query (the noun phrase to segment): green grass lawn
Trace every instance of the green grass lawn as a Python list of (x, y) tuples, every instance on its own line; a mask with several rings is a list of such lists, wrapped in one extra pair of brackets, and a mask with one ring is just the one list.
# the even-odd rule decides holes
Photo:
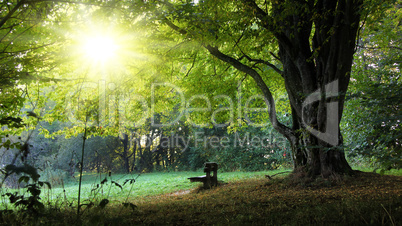
[[(187, 178), (189, 177), (205, 175), (201, 171), (199, 172), (161, 172), (137, 174), (116, 174), (111, 176), (94, 174), (86, 174), (83, 176), (82, 193), (82, 200), (97, 198), (104, 198), (122, 200), (129, 198), (130, 199), (141, 197), (146, 197), (164, 194), (184, 190), (194, 189), (200, 186), (203, 183), (191, 183)], [(228, 172), (218, 173), (218, 180), (227, 183), (252, 178), (262, 178), (267, 174), (273, 174), (285, 171), (287, 170), (278, 170), (274, 171), (244, 172)], [(55, 199), (64, 198), (64, 193), (67, 198), (72, 200), (76, 199), (78, 192), (78, 176), (76, 179), (65, 184), (64, 187), (56, 187), (50, 190), (49, 189), (51, 199)], [(124, 182), (131, 179), (135, 179), (135, 182), (131, 184), (128, 182), (123, 186)], [(101, 181), (106, 177), (108, 181), (101, 186)], [(122, 186), (122, 189), (114, 183), (110, 183), (113, 181)], [(93, 190), (98, 184), (100, 188)]]
[[(63, 187), (56, 187), (50, 190), (44, 189), (41, 195), (41, 201), (46, 204), (46, 210), (32, 218), (25, 215), (12, 214), (4, 215), (0, 212), (0, 224), (22, 224), (69, 225), (73, 224), (92, 225), (197, 225), (201, 224), (268, 225), (276, 224), (299, 225), (311, 224), (352, 225), (368, 224), (375, 225), (398, 225), (402, 219), (402, 170), (386, 172), (391, 175), (382, 175), (371, 173), (364, 173), (360, 176), (353, 176), (338, 184), (332, 184), (327, 181), (319, 181), (313, 186), (295, 185), (284, 179), (286, 174), (277, 175), (273, 180), (268, 180), (265, 175), (273, 175), (286, 170), (259, 172), (230, 172), (218, 173), (218, 178), (221, 183), (218, 187), (208, 190), (198, 189), (203, 183), (189, 183), (188, 177), (204, 175), (204, 172), (182, 172), (150, 173), (138, 175), (115, 174), (107, 178), (109, 182), (99, 185), (106, 175), (84, 174), (83, 181), (81, 203), (85, 204), (82, 208), (81, 216), (77, 219), (76, 212), (78, 188), (78, 178), (65, 183)], [(127, 179), (136, 179), (135, 183), (123, 185), (122, 189), (111, 182), (115, 182), (122, 186)], [(11, 209), (6, 197), (2, 197), (2, 208)], [(104, 208), (98, 206), (101, 200), (106, 198), (111, 202)], [(123, 202), (133, 203), (137, 208), (124, 208)], [(95, 204), (90, 209), (90, 203)], [(2, 189), (3, 194), (8, 190)], [(372, 171), (370, 168), (363, 171)]]
[[(83, 203), (96, 200), (98, 201), (105, 198), (111, 200), (123, 201), (127, 199), (134, 200), (137, 198), (143, 198), (180, 191), (194, 189), (200, 186), (203, 183), (192, 183), (186, 178), (191, 177), (204, 175), (203, 171), (197, 172), (160, 172), (137, 174), (112, 174), (110, 177), (106, 174), (87, 173), (82, 176), (81, 200)], [(55, 186), (51, 189), (42, 189), (41, 199), (47, 203), (55, 203), (76, 202), (78, 195), (78, 188), (79, 178), (78, 176), (65, 182), (61, 185)], [(267, 174), (273, 174), (286, 171), (287, 170), (277, 170), (273, 171), (245, 172), (218, 172), (218, 180), (225, 183), (243, 180), (250, 178), (262, 178)], [(22, 194), (26, 193), (26, 189), (9, 189), (3, 188), (1, 192), (3, 194), (9, 192), (13, 193), (17, 191)], [(2, 205), (9, 204), (8, 200), (3, 197), (2, 201)], [(101, 183), (106, 177), (107, 183)], [(134, 183), (129, 182), (134, 179)], [(118, 185), (122, 187), (121, 189)]]

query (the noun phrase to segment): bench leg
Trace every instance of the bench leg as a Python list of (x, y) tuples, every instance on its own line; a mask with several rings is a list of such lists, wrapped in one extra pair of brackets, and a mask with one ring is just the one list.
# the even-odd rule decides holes
[(207, 189), (211, 188), (211, 181), (207, 179), (206, 178), (203, 182), (203, 186), (206, 190)]
[(217, 179), (214, 175), (212, 178), (211, 176), (211, 185), (213, 186), (217, 186)]

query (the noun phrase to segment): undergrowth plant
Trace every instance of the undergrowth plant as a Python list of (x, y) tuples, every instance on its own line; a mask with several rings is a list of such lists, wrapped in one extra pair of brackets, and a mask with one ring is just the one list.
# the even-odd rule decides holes
[(2, 195), (8, 197), (10, 203), (14, 206), (16, 210), (23, 211), (29, 214), (37, 215), (43, 211), (45, 207), (40, 198), (41, 190), (46, 184), (49, 189), (51, 189), (51, 186), (49, 182), (39, 181), (40, 176), (37, 172), (36, 168), (30, 165), (26, 164), (22, 166), (16, 166), (10, 164), (5, 167), (5, 179), (10, 175), (14, 173), (17, 174), (24, 174), (19, 178), (18, 183), (26, 183), (25, 187), (30, 196), (27, 196), (18, 192), (13, 192), (15, 193), (8, 192)]
[(129, 191), (126, 195), (125, 199), (122, 203), (122, 207), (130, 208), (134, 210), (137, 206), (132, 203), (128, 201), (132, 192), (134, 183), (135, 183), (135, 179), (133, 178), (126, 179), (122, 185), (116, 181), (112, 179), (112, 175), (110, 171), (100, 183), (94, 184), (90, 192), (90, 195), (86, 201), (85, 199), (85, 203), (82, 203), (81, 206), (85, 206), (89, 209), (95, 206), (99, 207), (100, 209), (104, 209), (109, 202), (110, 202), (110, 198), (112, 187), (116, 187), (120, 189), (120, 193), (124, 195), (123, 190), (126, 185), (131, 185)]
[[(80, 170), (79, 175), (78, 201), (77, 202), (77, 220), (80, 220), (81, 211), (81, 207), (86, 206), (86, 210), (91, 208), (97, 204), (94, 203), (98, 200), (98, 196), (101, 190), (102, 192), (104, 187), (108, 181), (107, 176), (98, 184), (91, 189), (91, 194), (89, 199), (85, 203), (81, 203), (82, 180), (84, 163), (85, 145), (88, 136), (90, 136), (94, 127), (87, 127), (88, 120), (90, 111), (85, 114), (87, 114), (85, 123), (84, 128), (83, 140), (81, 152)], [(110, 182), (109, 189), (107, 195), (101, 199), (97, 205), (100, 209), (104, 209), (109, 202), (110, 202), (109, 197), (112, 186), (115, 186), (123, 190), (123, 187), (126, 184), (134, 184), (135, 179), (128, 179), (124, 182), (123, 186), (121, 185), (117, 182), (111, 179), (111, 172), (109, 171), (108, 175)], [(134, 209), (137, 207), (135, 205), (127, 201), (130, 193), (129, 193), (126, 200), (123, 204), (124, 207), (128, 207)], [(132, 190), (132, 186), (130, 190)]]

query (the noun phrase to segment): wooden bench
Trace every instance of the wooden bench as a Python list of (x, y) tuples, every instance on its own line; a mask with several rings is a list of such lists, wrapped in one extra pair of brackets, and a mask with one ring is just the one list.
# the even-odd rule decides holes
[[(204, 166), (204, 172), (207, 174), (204, 176), (193, 177), (187, 178), (191, 181), (189, 182), (203, 182), (203, 187), (207, 189), (217, 185), (217, 174), (218, 164), (214, 162), (206, 162)], [(213, 174), (211, 177), (211, 172), (213, 172)]]

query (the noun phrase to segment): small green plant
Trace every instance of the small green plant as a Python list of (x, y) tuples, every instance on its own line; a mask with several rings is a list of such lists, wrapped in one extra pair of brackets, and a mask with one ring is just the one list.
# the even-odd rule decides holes
[[(122, 185), (120, 184), (116, 181), (112, 179), (111, 172), (109, 172), (108, 176), (107, 176), (99, 183), (92, 185), (93, 187), (90, 193), (90, 197), (84, 202), (80, 204), (80, 207), (86, 206), (86, 209), (84, 211), (93, 207), (94, 207), (98, 201), (98, 203), (97, 207), (98, 207), (103, 210), (110, 201), (111, 192), (113, 187), (119, 188), (121, 196), (122, 195), (124, 195), (123, 188), (126, 184), (129, 185), (133, 185), (136, 179), (132, 178), (126, 179)], [(122, 206), (126, 208), (130, 208), (135, 211), (136, 206), (128, 201), (130, 195), (133, 188), (133, 186), (131, 186), (126, 198), (124, 202), (122, 202)], [(107, 192), (104, 196), (103, 194), (103, 190), (108, 188), (106, 187), (109, 186)]]
[[(18, 183), (26, 183), (25, 187), (30, 195), (30, 196), (26, 197), (25, 195), (20, 195), (18, 192), (12, 193), (9, 192), (3, 195), (8, 197), (11, 204), (12, 204), (18, 209), (24, 210), (29, 213), (35, 214), (36, 215), (44, 210), (44, 205), (41, 201), (40, 194), (41, 194), (41, 190), (46, 184), (50, 190), (51, 186), (49, 182), (38, 181), (40, 176), (37, 172), (37, 169), (30, 165), (26, 164), (22, 166), (8, 165), (5, 168), (5, 178), (14, 173), (19, 174), (26, 174), (19, 178)], [(33, 183), (28, 184), (31, 180)]]

